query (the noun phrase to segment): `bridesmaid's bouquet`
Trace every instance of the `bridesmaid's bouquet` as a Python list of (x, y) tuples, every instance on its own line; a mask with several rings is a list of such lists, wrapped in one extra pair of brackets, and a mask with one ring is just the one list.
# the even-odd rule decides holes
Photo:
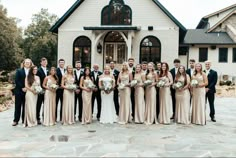
[(105, 79), (103, 80), (102, 81), (102, 85), (101, 89), (105, 91), (111, 91), (113, 87), (113, 80), (111, 79)]
[(172, 87), (174, 88), (172, 89), (179, 89), (183, 88), (184, 84), (184, 83), (180, 81), (176, 81), (178, 82), (174, 83)]
[(32, 86), (34, 91), (38, 94), (43, 94), (44, 92), (41, 86), (37, 84), (33, 84)]
[(136, 80), (132, 80), (130, 83), (131, 87), (135, 87), (138, 83), (138, 81)]
[(87, 84), (87, 86), (89, 89), (93, 89), (97, 88), (95, 84), (90, 80), (89, 80)]
[(144, 86), (146, 87), (152, 84), (153, 82), (151, 80), (147, 80), (145, 81), (144, 82)]
[(160, 88), (165, 86), (166, 82), (164, 79), (160, 79), (157, 83), (157, 85), (156, 86)]
[(66, 88), (70, 90), (76, 90), (77, 89), (77, 85), (75, 84), (70, 84), (66, 85)]
[(48, 87), (51, 88), (52, 90), (56, 90), (60, 87), (56, 84), (52, 84)]
[(192, 80), (191, 81), (191, 87), (197, 87), (199, 83), (198, 84), (198, 80), (194, 79)]
[(125, 88), (125, 84), (121, 83), (120, 83), (118, 87), (118, 90), (124, 90)]

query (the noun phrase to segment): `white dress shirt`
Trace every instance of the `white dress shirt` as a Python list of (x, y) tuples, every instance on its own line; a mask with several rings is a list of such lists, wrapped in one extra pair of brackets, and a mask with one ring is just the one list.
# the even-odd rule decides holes
[(76, 70), (76, 74), (78, 81), (80, 77), (81, 70)]
[(96, 81), (97, 79), (98, 72), (96, 71), (94, 71), (94, 76)]
[(47, 71), (46, 67), (41, 67), (43, 70), (45, 74), (46, 77), (47, 75)]
[(26, 76), (28, 76), (29, 70), (29, 68), (24, 68), (24, 69)]
[(177, 74), (178, 70), (178, 68), (175, 68), (175, 74)]
[(190, 75), (193, 76), (195, 69), (191, 69), (190, 67)]
[(60, 68), (60, 70), (63, 77), (65, 74), (65, 72), (64, 68)]
[(210, 69), (208, 70), (206, 70), (206, 75), (207, 77), (210, 71)]

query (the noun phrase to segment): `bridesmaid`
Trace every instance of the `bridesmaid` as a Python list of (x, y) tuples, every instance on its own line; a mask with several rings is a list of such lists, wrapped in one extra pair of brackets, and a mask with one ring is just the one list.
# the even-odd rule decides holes
[(145, 124), (150, 125), (154, 123), (158, 124), (156, 114), (156, 87), (155, 89), (157, 75), (154, 69), (154, 64), (152, 63), (148, 63), (148, 69), (146, 75), (146, 80), (151, 80), (152, 82), (152, 84), (146, 87), (145, 92), (146, 105), (145, 112)]
[(143, 81), (145, 81), (145, 73), (144, 75), (141, 68), (141, 64), (137, 64), (139, 65), (136, 65), (136, 72), (134, 76), (134, 80), (137, 80), (138, 82), (138, 83), (135, 87), (135, 117), (134, 119), (135, 123), (144, 123), (144, 121), (145, 115), (144, 117), (145, 111), (145, 105), (144, 94)]
[(73, 67), (70, 65), (68, 65), (66, 69), (66, 74), (62, 77), (61, 86), (64, 90), (63, 95), (63, 99), (62, 120), (62, 124), (65, 125), (70, 125), (75, 123), (74, 116), (74, 90), (70, 89), (68, 89), (67, 85), (73, 85), (75, 82), (75, 78), (73, 72)]
[(195, 71), (191, 79), (192, 80), (196, 80), (198, 81), (198, 85), (195, 87), (191, 86), (192, 94), (192, 121), (190, 121), (194, 124), (201, 125), (206, 125), (206, 114), (205, 97), (205, 92), (206, 94), (205, 88), (208, 84), (208, 80), (206, 74), (202, 72), (202, 65), (199, 63), (195, 65)]
[(180, 66), (176, 75), (175, 79), (175, 83), (180, 82), (181, 82), (184, 84), (182, 88), (180, 89), (176, 89), (176, 104), (175, 121), (178, 123), (185, 124), (189, 124), (190, 122), (190, 91), (189, 93), (190, 78), (188, 74), (186, 74), (185, 68), (184, 66)]
[(28, 75), (25, 80), (25, 88), (27, 89), (25, 99), (25, 112), (24, 123), (24, 127), (32, 127), (37, 125), (36, 112), (36, 107), (37, 99), (38, 95), (37, 94), (33, 88), (35, 86), (40, 86), (40, 79), (37, 75), (36, 77), (37, 72), (37, 68), (36, 66), (32, 66), (29, 71)]
[(92, 92), (93, 92), (89, 87), (88, 89), (88, 84), (89, 82), (93, 82), (93, 79), (90, 74), (91, 74), (91, 71), (89, 67), (86, 67), (84, 70), (84, 76), (82, 76), (80, 83), (80, 87), (82, 90), (83, 105), (82, 118), (82, 122), (83, 126), (85, 124), (90, 124), (92, 121), (92, 101), (91, 103), (92, 97)]
[(121, 83), (125, 85), (125, 88), (121, 90), (119, 90), (120, 98), (120, 102), (119, 119), (119, 124), (125, 124), (129, 122), (131, 122), (131, 102), (130, 97), (131, 91), (129, 82), (133, 79), (131, 78), (133, 78), (131, 73), (129, 73), (128, 66), (128, 65), (125, 61), (122, 66), (122, 69), (118, 77), (117, 84), (118, 86)]
[(163, 80), (165, 81), (165, 85), (164, 87), (160, 87), (159, 92), (160, 108), (158, 120), (159, 120), (159, 123), (164, 124), (170, 124), (170, 119), (172, 115), (172, 100), (171, 96), (170, 87), (173, 83), (173, 79), (171, 73), (169, 71), (169, 67), (167, 63), (165, 62), (164, 61), (161, 65), (161, 69), (159, 78), (157, 79), (159, 80)]
[(56, 74), (56, 69), (55, 67), (51, 67), (50, 74), (44, 79), (43, 86), (46, 90), (45, 92), (44, 109), (44, 114), (43, 125), (47, 126), (51, 126), (56, 124), (55, 122), (55, 118), (56, 100), (56, 89), (51, 88), (51, 85), (55, 84), (57, 86), (58, 78)]

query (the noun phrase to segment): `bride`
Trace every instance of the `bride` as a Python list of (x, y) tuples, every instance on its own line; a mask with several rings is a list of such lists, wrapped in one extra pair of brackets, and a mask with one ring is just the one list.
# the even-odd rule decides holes
[(101, 97), (102, 103), (101, 112), (100, 123), (111, 123), (111, 124), (117, 121), (117, 119), (114, 102), (113, 101), (113, 90), (115, 86), (115, 81), (114, 77), (110, 72), (110, 68), (109, 66), (105, 66), (103, 76), (102, 74), (99, 78), (99, 87), (101, 90)]

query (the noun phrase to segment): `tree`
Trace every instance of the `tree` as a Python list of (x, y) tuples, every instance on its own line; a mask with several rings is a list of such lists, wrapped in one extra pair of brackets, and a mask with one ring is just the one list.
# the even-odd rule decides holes
[(17, 23), (18, 19), (9, 17), (7, 15), (7, 9), (4, 8), (3, 5), (0, 4), (0, 51), (0, 71), (3, 70), (11, 70), (15, 69), (20, 66), (20, 62), (22, 61), (24, 54), (23, 56), (23, 51), (19, 46), (20, 43), (22, 43), (22, 29), (17, 27)]
[(38, 13), (33, 15), (32, 18), (32, 22), (26, 29), (24, 33), (25, 36), (24, 41), (24, 48), (25, 56), (31, 58), (35, 65), (39, 65), (41, 57), (46, 57), (48, 60), (49, 65), (56, 65), (57, 55), (57, 36), (53, 35), (49, 30), (50, 28), (57, 20), (58, 19), (56, 15), (48, 13), (48, 9), (40, 9), (42, 10)]

